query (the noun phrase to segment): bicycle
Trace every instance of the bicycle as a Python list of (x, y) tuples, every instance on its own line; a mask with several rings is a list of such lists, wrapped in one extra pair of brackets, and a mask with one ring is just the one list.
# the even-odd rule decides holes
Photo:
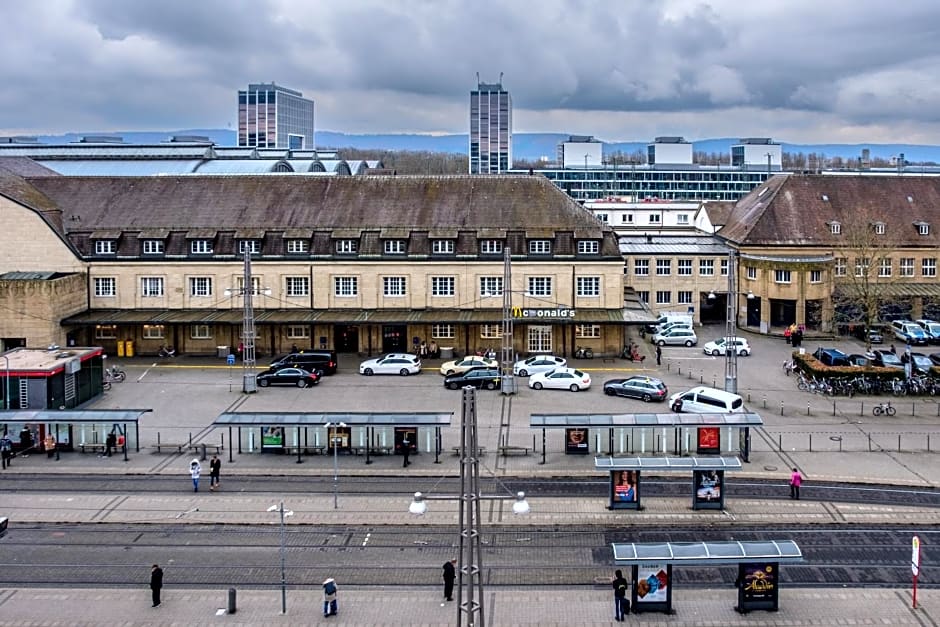
[(896, 413), (896, 409), (891, 406), (890, 402), (883, 402), (876, 405), (873, 409), (873, 416), (880, 416), (883, 414), (890, 416), (894, 416)]
[(111, 380), (107, 379), (103, 379), (102, 382), (102, 389), (105, 391), (111, 390), (112, 386)]

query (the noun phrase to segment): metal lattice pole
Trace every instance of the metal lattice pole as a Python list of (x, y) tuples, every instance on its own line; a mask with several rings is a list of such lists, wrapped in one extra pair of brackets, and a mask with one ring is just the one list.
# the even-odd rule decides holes
[(252, 281), (250, 254), (250, 248), (246, 245), (244, 253), (244, 267), (242, 293), (243, 297), (243, 325), (242, 329), (243, 359), (243, 393), (253, 393), (257, 391), (255, 348), (255, 322), (252, 299), (254, 288)]
[[(728, 256), (728, 286), (725, 337), (730, 338), (736, 337), (737, 306), (735, 251), (730, 250)], [(737, 345), (726, 346), (725, 359), (725, 391), (737, 394)]]
[(502, 329), (502, 341), (500, 365), (501, 373), (501, 389), (504, 394), (514, 394), (516, 390), (513, 373), (514, 355), (513, 345), (514, 341), (514, 330), (511, 301), (511, 251), (507, 246), (504, 250), (504, 257)]
[(482, 579), (482, 545), (480, 531), (481, 516), (480, 512), (479, 453), (477, 435), (477, 417), (474, 387), (465, 387), (463, 391), (463, 408), (461, 422), (461, 445), (460, 476), (461, 490), (459, 502), (459, 514), (460, 524), (458, 576), (458, 625), (477, 626), (484, 626), (484, 597)]

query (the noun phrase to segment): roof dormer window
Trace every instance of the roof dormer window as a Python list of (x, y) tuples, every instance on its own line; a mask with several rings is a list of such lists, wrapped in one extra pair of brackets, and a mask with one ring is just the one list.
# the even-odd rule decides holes
[(551, 254), (551, 240), (541, 239), (529, 240), (529, 254)]
[(109, 239), (110, 240), (99, 240), (95, 241), (95, 254), (100, 255), (114, 255), (117, 251), (117, 241)]
[(872, 228), (874, 233), (878, 235), (884, 235), (886, 230), (886, 226), (884, 222), (877, 221), (872, 223)]
[(841, 223), (837, 221), (832, 221), (827, 223), (830, 229), (831, 234), (837, 235), (841, 234)]
[(406, 250), (405, 240), (396, 239), (392, 240), (385, 240), (384, 245), (384, 250), (385, 254), (404, 254)]
[(920, 221), (914, 223), (918, 230), (919, 235), (924, 236), (929, 235), (929, 223)]
[(240, 240), (238, 244), (238, 250), (239, 254), (244, 255), (246, 251), (251, 254), (259, 254), (261, 250), (261, 244), (260, 240)]

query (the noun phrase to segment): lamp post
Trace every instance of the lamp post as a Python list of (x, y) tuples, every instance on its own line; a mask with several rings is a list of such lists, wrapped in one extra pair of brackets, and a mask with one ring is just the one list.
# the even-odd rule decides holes
[[(728, 291), (726, 313), (726, 338), (736, 337), (737, 304), (735, 251), (729, 249), (728, 258)], [(725, 391), (730, 393), (737, 394), (737, 345), (725, 349)]]
[(280, 517), (280, 558), (281, 580), (281, 614), (286, 614), (286, 574), (285, 563), (286, 541), (285, 518), (293, 515), (293, 511), (285, 511), (283, 501), (280, 501), (279, 505), (273, 505), (266, 509), (269, 512), (279, 511)]
[[(325, 423), (333, 450), (334, 464), (333, 487), (334, 505), (334, 509), (338, 509), (338, 447), (341, 440), (337, 433), (336, 429), (340, 427), (346, 427), (346, 423), (342, 422), (334, 423), (329, 422)], [(329, 434), (331, 427), (333, 430), (333, 434), (331, 437)]]
[[(233, 289), (228, 289), (224, 291), (225, 296), (230, 296), (234, 294), (243, 294), (243, 314), (242, 337), (243, 351), (242, 355), (243, 363), (243, 385), (242, 392), (247, 393), (253, 393), (257, 391), (255, 348), (255, 320), (252, 299), (254, 290), (252, 280), (250, 254), (250, 247), (246, 244), (244, 250), (243, 284), (241, 288)], [(266, 289), (260, 292), (265, 295), (270, 295), (270, 289)]]
[(4, 407), (5, 411), (11, 409), (10, 392), (11, 388), (10, 383), (10, 367), (9, 356), (5, 354), (1, 355), (5, 361), (5, 386)]

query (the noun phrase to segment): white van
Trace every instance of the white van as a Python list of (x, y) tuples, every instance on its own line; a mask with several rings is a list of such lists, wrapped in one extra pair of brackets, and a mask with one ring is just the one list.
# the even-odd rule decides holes
[(667, 323), (678, 322), (687, 323), (690, 327), (693, 326), (693, 315), (688, 313), (680, 312), (660, 312), (656, 322), (655, 326), (661, 327)]
[(743, 413), (745, 410), (742, 396), (710, 387), (700, 386), (685, 392), (676, 393), (670, 397), (670, 407), (677, 413)]

